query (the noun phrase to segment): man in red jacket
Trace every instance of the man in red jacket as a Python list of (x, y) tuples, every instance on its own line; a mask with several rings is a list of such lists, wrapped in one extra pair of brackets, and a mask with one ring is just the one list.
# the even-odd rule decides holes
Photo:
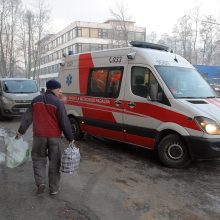
[(40, 95), (33, 99), (31, 106), (24, 114), (22, 117), (21, 123), (17, 133), (17, 137), (23, 135), (31, 124), (33, 121), (33, 145), (31, 154), (32, 158), (35, 181), (38, 188), (38, 193), (43, 193), (45, 189), (46, 185), (46, 171), (47, 155), (49, 159), (49, 170), (48, 174), (49, 180), (49, 186), (50, 194), (54, 195), (58, 193), (61, 174), (60, 173), (61, 152), (60, 145), (60, 140), (62, 131), (66, 139), (70, 142), (74, 142), (74, 134), (73, 136), (71, 125), (65, 109), (64, 104), (59, 98), (62, 94), (61, 85), (58, 81), (54, 80), (49, 80), (46, 84), (47, 89), (45, 94)]

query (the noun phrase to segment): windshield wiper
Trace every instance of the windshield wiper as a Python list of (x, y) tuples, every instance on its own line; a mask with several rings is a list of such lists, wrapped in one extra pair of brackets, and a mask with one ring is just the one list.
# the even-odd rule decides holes
[(207, 98), (219, 98), (219, 96), (207, 96), (209, 97), (204, 97)]
[(179, 97), (177, 98), (184, 99), (204, 99), (215, 98), (219, 98), (219, 96), (215, 96), (201, 97), (194, 97), (188, 96), (186, 97)]
[(185, 97), (178, 97), (176, 98), (183, 99), (193, 99), (202, 98), (200, 97), (194, 97), (189, 96)]

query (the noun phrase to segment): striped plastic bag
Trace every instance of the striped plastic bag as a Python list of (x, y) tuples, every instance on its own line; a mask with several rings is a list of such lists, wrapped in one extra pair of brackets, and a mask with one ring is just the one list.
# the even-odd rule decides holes
[(60, 171), (64, 173), (72, 174), (79, 168), (80, 158), (81, 157), (80, 154), (79, 148), (77, 148), (72, 142), (64, 151), (61, 158), (61, 166)]

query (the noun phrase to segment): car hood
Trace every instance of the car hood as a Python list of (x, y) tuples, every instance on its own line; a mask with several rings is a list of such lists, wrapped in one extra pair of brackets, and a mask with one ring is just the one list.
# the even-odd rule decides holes
[(201, 116), (210, 118), (216, 121), (220, 124), (220, 98), (208, 98), (204, 99), (180, 99), (178, 100), (182, 107), (184, 105), (189, 112), (191, 109), (191, 115), (195, 117), (196, 116)]
[(21, 101), (19, 100), (23, 101), (27, 101), (30, 100), (30, 101), (38, 95), (41, 93), (38, 92), (36, 93), (23, 93), (25, 94), (21, 93), (22, 94), (18, 93), (4, 93), (4, 95), (5, 97), (15, 101)]

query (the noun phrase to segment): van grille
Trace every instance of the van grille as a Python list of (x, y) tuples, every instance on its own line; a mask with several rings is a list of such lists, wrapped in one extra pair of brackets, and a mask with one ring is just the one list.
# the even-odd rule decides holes
[(33, 101), (31, 100), (15, 100), (15, 103), (31, 103)]
[(14, 108), (29, 108), (30, 104), (18, 104), (14, 105), (13, 109)]

